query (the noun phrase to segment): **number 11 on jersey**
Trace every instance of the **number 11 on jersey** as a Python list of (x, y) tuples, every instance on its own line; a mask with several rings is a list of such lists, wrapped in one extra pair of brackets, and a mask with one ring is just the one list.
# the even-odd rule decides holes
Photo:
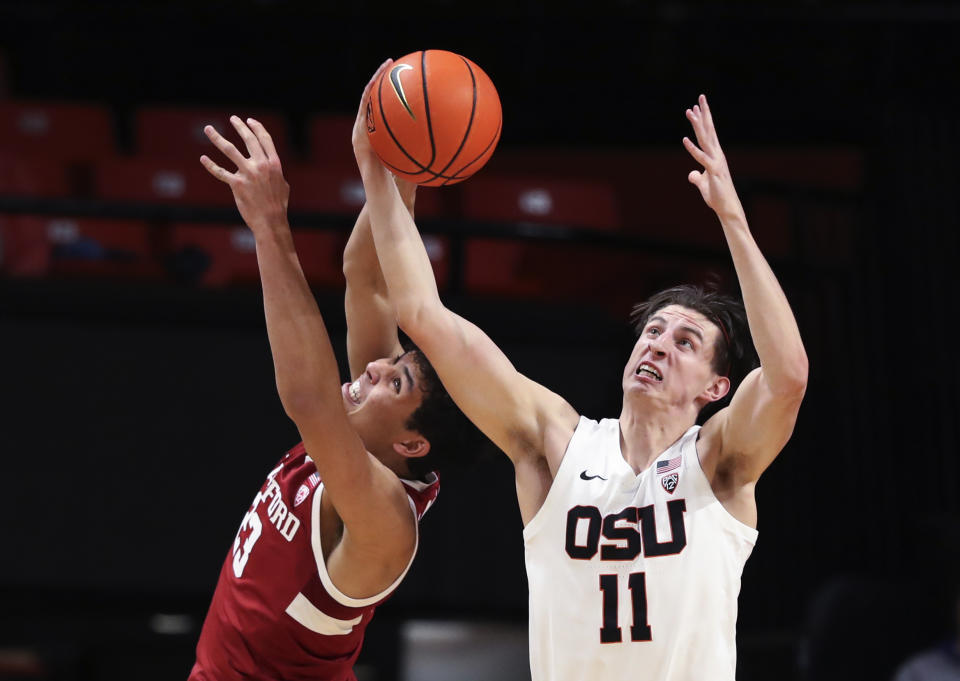
[[(618, 613), (619, 599), (618, 574), (600, 574), (599, 579), (599, 584), (602, 595), (602, 621), (603, 625), (600, 629), (600, 635), (601, 643), (622, 643), (622, 633), (619, 623)], [(632, 624), (630, 628), (631, 642), (652, 641), (652, 633), (647, 618), (647, 607), (645, 573), (641, 572), (628, 574), (628, 584), (632, 609)]]

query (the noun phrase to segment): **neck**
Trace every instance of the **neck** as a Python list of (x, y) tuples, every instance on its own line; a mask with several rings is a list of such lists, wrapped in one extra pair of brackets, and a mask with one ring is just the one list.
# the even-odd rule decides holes
[(669, 409), (658, 409), (654, 406), (629, 404), (625, 401), (619, 418), (621, 447), (624, 458), (637, 474), (648, 467), (658, 456), (681, 437), (696, 421), (696, 415), (683, 410)]
[(413, 477), (408, 465), (407, 459), (394, 451), (392, 447), (388, 445), (377, 451), (372, 450), (368, 450), (379, 462), (396, 474), (398, 478), (407, 479), (412, 479)]

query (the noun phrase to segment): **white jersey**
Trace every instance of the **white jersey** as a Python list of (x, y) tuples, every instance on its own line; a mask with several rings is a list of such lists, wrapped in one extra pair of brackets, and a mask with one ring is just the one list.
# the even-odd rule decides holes
[(597, 422), (581, 417), (543, 505), (524, 530), (526, 566), (530, 590), (529, 611), (530, 660), (533, 681), (734, 681), (736, 664), (735, 631), (741, 571), (756, 541), (757, 531), (732, 517), (715, 497), (699, 462), (696, 445), (700, 426), (694, 426), (637, 476), (621, 454), (619, 422), (615, 418)]

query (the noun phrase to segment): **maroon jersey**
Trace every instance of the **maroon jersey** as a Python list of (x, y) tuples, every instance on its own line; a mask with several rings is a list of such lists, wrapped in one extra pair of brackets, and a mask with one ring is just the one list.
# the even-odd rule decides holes
[[(331, 583), (323, 558), (318, 517), (323, 484), (302, 443), (288, 452), (273, 469), (247, 511), (223, 566), (197, 646), (197, 658), (188, 681), (225, 681), (233, 679), (355, 681), (352, 668), (360, 650), (365, 630), (377, 606), (398, 586), (410, 565), (389, 588), (374, 596), (357, 600), (344, 595)], [(431, 474), (429, 483), (403, 480), (413, 513), (418, 521), (436, 498), (440, 484), (436, 474)]]

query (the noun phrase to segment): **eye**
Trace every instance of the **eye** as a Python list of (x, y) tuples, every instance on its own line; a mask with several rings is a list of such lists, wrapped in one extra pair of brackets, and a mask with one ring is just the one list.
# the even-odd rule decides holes
[(660, 331), (659, 328), (655, 327), (649, 327), (647, 331), (648, 336), (649, 335), (659, 335)]
[(402, 383), (400, 378), (394, 378), (393, 381), (393, 385), (395, 389), (395, 391), (399, 394), (401, 390)]
[(677, 342), (681, 345), (686, 344), (687, 347), (692, 348), (693, 348), (693, 346), (692, 342), (688, 339), (684, 338)]

